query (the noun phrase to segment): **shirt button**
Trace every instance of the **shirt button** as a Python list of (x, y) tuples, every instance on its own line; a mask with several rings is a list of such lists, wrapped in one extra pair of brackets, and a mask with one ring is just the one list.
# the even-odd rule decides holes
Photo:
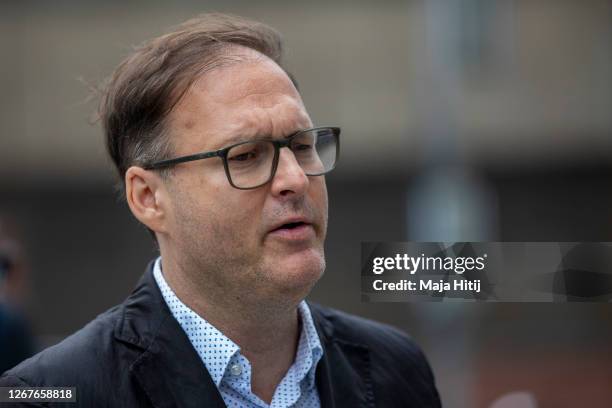
[(242, 369), (240, 365), (238, 364), (233, 364), (230, 368), (230, 373), (235, 376), (240, 376), (242, 372)]

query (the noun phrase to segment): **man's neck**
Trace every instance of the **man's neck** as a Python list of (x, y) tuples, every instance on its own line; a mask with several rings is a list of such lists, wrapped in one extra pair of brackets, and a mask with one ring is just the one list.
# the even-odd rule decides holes
[(296, 304), (288, 305), (271, 305), (264, 302), (253, 302), (230, 293), (224, 293), (221, 297), (210, 294), (205, 290), (187, 279), (184, 273), (177, 273), (178, 265), (167, 264), (164, 259), (162, 272), (168, 284), (182, 302), (215, 327), (240, 347), (240, 352), (249, 360), (252, 369), (251, 378), (252, 392), (269, 404), (276, 388), (294, 361), (300, 333), (300, 323)]

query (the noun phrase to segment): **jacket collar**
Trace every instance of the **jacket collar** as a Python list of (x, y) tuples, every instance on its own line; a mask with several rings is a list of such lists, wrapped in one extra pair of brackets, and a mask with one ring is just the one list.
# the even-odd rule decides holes
[[(207, 407), (218, 408), (225, 407), (224, 401), (204, 365), (182, 329), (172, 315), (164, 301), (153, 275), (153, 262), (151, 262), (133, 292), (122, 305), (123, 311), (114, 331), (117, 340), (138, 349), (129, 369), (155, 407), (201, 407), (204, 401)], [(365, 345), (351, 342), (337, 335), (325, 309), (318, 305), (309, 303), (315, 325), (324, 351), (316, 371), (316, 383), (322, 408), (350, 407), (374, 407), (374, 398), (370, 370), (369, 350)]]
[(134, 376), (155, 407), (199, 407), (203, 406), (217, 408), (225, 407), (223, 400), (204, 365), (182, 329), (171, 314), (154, 279), (151, 261), (146, 272), (131, 295), (123, 304), (123, 315), (115, 329), (115, 339), (140, 348), (140, 352), (130, 366), (130, 374)]
[(359, 343), (352, 339), (348, 339), (336, 330), (330, 315), (326, 309), (314, 303), (309, 303), (313, 317), (324, 351), (323, 355), (317, 368), (316, 381), (322, 408), (351, 407), (375, 407), (374, 393), (371, 375), (369, 348), (364, 344)]

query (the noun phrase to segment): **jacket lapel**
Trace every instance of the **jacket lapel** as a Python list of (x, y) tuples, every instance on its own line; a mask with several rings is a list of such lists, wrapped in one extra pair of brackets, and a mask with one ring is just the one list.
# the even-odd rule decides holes
[[(115, 328), (115, 339), (127, 344), (133, 358), (128, 373), (140, 384), (153, 406), (161, 408), (170, 407), (201, 407), (224, 408), (225, 404), (211, 377), (184, 332), (171, 314), (153, 277), (151, 262), (137, 287), (123, 305), (123, 316)], [(361, 407), (375, 407), (370, 368), (370, 354), (367, 346), (342, 339), (335, 336), (333, 325), (318, 305), (309, 304), (324, 352), (316, 370), (316, 383), (322, 408)]]
[(364, 345), (345, 341), (335, 337), (333, 326), (318, 306), (309, 304), (324, 351), (316, 372), (316, 383), (322, 408), (361, 407), (375, 407), (373, 388), (371, 378), (369, 349)]
[(140, 349), (128, 370), (145, 392), (154, 407), (205, 407), (221, 408), (225, 406), (222, 398), (199, 356), (183, 331), (171, 314), (152, 275), (152, 262), (137, 287), (124, 304), (124, 316), (115, 329), (115, 336), (119, 341), (136, 346)]

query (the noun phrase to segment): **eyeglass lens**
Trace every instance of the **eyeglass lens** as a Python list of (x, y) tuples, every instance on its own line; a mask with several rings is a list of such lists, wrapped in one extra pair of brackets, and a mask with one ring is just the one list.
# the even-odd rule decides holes
[[(263, 184), (271, 179), (275, 152), (274, 143), (270, 141), (254, 141), (240, 144), (231, 148), (227, 154), (227, 166), (232, 183), (239, 188), (252, 188)], [(332, 129), (323, 128), (301, 132), (292, 138), (289, 146), (299, 164), (307, 175), (312, 176), (324, 174), (334, 168), (336, 158), (337, 140)]]

